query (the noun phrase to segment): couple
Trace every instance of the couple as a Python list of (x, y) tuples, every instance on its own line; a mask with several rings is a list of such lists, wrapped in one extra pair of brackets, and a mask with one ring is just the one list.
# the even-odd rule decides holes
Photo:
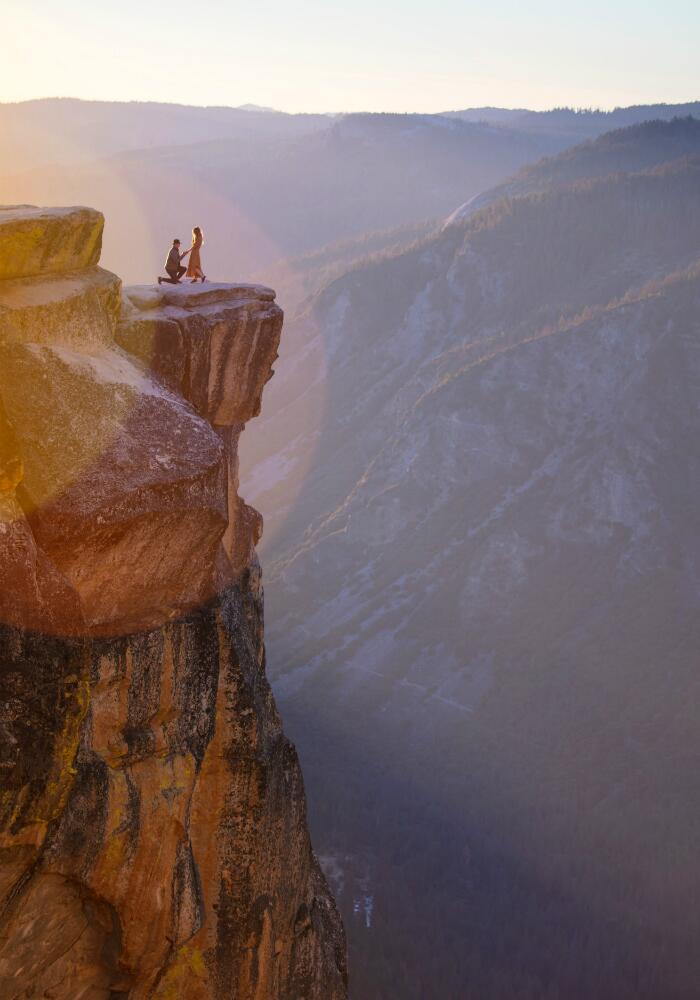
[[(180, 255), (180, 239), (174, 239), (165, 264), (165, 269), (169, 277), (163, 277), (159, 276), (157, 280), (159, 285), (164, 282), (174, 284), (180, 283), (181, 278), (185, 273), (193, 283), (200, 279), (202, 284), (206, 279), (201, 266), (200, 250), (203, 242), (203, 234), (201, 228), (197, 226), (192, 230), (192, 246)], [(190, 254), (190, 257), (187, 268), (181, 265), (181, 261)]]

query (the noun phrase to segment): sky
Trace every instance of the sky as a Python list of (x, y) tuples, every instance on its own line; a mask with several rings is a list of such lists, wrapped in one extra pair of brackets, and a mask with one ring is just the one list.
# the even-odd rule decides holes
[(199, 105), (238, 105), (249, 102), (289, 111), (438, 111), (487, 105), (541, 109), (560, 105), (604, 108), (639, 103), (687, 101), (700, 98), (700, 2), (696, 0), (589, 0), (585, 3), (511, 0), (357, 0), (341, 3), (330, 0), (268, 0), (263, 4), (245, 4), (232, 0), (105, 0), (1, 0), (0, 102), (55, 96), (105, 100), (150, 100)]

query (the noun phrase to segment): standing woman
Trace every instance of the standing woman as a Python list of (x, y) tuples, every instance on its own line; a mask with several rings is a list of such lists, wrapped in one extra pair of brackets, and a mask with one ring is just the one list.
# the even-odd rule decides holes
[(207, 279), (202, 270), (201, 263), (200, 251), (203, 241), (203, 234), (201, 228), (197, 226), (192, 230), (192, 245), (189, 252), (190, 254), (186, 276), (192, 279), (193, 284), (199, 278), (203, 282)]

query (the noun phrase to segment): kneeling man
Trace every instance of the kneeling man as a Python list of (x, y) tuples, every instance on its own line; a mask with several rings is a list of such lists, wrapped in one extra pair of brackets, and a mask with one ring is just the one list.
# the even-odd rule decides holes
[(175, 238), (166, 260), (165, 269), (169, 277), (166, 278), (159, 276), (157, 280), (159, 285), (163, 282), (175, 284), (180, 283), (180, 279), (186, 272), (186, 267), (182, 266), (181, 262), (188, 254), (189, 250), (180, 255), (180, 240)]

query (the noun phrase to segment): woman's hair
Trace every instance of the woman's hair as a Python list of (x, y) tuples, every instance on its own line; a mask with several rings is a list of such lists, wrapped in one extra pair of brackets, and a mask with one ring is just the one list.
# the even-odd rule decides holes
[(199, 237), (203, 240), (203, 234), (201, 229), (199, 226), (195, 226), (192, 231), (193, 241)]

